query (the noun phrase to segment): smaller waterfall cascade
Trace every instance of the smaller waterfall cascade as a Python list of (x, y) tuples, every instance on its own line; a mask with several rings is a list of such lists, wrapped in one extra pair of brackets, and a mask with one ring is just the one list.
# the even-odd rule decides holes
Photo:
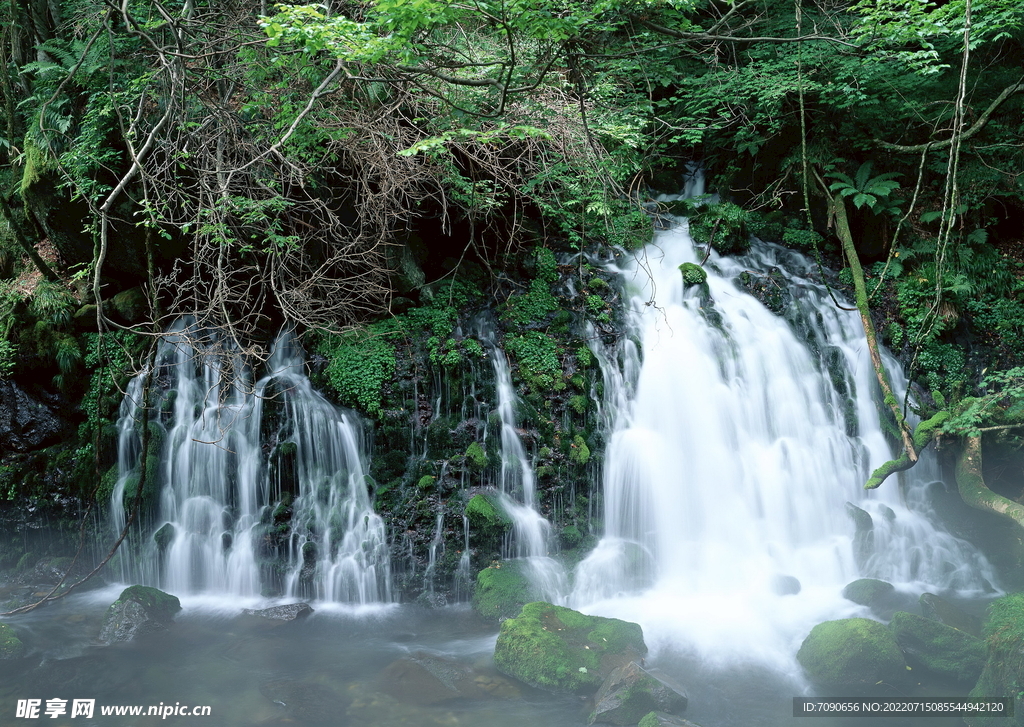
[[(216, 339), (207, 336), (201, 348), (193, 343), (197, 335), (187, 320), (179, 322), (158, 348), (153, 384), (159, 389), (150, 426), (163, 432), (163, 444), (151, 454), (159, 458), (154, 485), (160, 488), (156, 537), (146, 536), (139, 561), (126, 565), (125, 579), (151, 583), (181, 595), (203, 593), (255, 596), (272, 593), (350, 603), (371, 603), (391, 600), (386, 526), (370, 504), (360, 423), (353, 413), (334, 406), (311, 388), (298, 348), (286, 332), (277, 339), (264, 376), (253, 383), (239, 356)], [(131, 453), (131, 437), (122, 436), (122, 480), (129, 480), (138, 458)], [(137, 415), (133, 382), (118, 425), (131, 430)], [(122, 518), (129, 501), (120, 482), (113, 496), (113, 511)]]
[(557, 603), (562, 602), (568, 589), (566, 574), (562, 565), (548, 555), (552, 525), (537, 511), (536, 480), (534, 470), (517, 430), (516, 410), (518, 399), (512, 383), (508, 362), (503, 351), (493, 342), (493, 335), (487, 333), (480, 336), (488, 343), (494, 371), (498, 401), (498, 412), (501, 424), (500, 445), (501, 458), (499, 480), (501, 503), (513, 523), (511, 542), (508, 546), (508, 557), (522, 559), (526, 567), (526, 572), (540, 598)]
[[(861, 488), (870, 470), (891, 457), (873, 397), (876, 385), (857, 314), (835, 309), (822, 286), (810, 280), (814, 266), (799, 254), (758, 242), (743, 259), (712, 256), (705, 266), (709, 293), (683, 285), (679, 264), (702, 260), (684, 225), (658, 234), (654, 242), (621, 270), (632, 302), (627, 334), (613, 347), (593, 346), (605, 378), (603, 409), (612, 422), (603, 473), (605, 537), (577, 568), (570, 603), (594, 612), (638, 621), (656, 642), (684, 645), (708, 662), (762, 661), (785, 672), (798, 673), (793, 654), (814, 622), (858, 614), (859, 607), (839, 596), (843, 585), (861, 576), (881, 578), (911, 592), (984, 592), (996, 580), (992, 568), (976, 550), (935, 525), (922, 488), (936, 473), (925, 461), (909, 472), (902, 489), (895, 480), (870, 493)], [(744, 275), (762, 275), (774, 269), (786, 279), (792, 299), (781, 316), (772, 313), (738, 284)], [(873, 532), (858, 536), (845, 503), (851, 503), (872, 520)], [(896, 389), (907, 387), (896, 361), (886, 361)], [(796, 595), (779, 585), (800, 582)]]

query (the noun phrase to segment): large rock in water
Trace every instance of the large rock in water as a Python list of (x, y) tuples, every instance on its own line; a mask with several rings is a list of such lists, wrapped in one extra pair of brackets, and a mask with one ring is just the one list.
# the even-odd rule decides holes
[(514, 698), (520, 696), (519, 687), (511, 680), (499, 675), (488, 676), (454, 660), (424, 652), (416, 652), (391, 663), (379, 674), (374, 684), (375, 690), (385, 693), (406, 704), (426, 706), (462, 699), (477, 700), (492, 698)]
[(165, 629), (170, 625), (175, 615), (181, 608), (179, 598), (151, 587), (136, 585), (125, 589), (118, 598), (108, 609), (99, 637), (100, 641), (109, 644), (117, 642), (129, 641), (140, 635)]
[(886, 626), (876, 621), (862, 618), (851, 618), (824, 622), (814, 627), (799, 649), (797, 658), (812, 682), (827, 687), (860, 686), (874, 685), (880, 681), (892, 682), (904, 680), (906, 676), (906, 664), (902, 653), (893, 635)]
[(908, 660), (937, 676), (971, 684), (976, 682), (986, 662), (986, 646), (981, 639), (936, 621), (906, 612), (897, 612), (893, 616), (889, 626)]
[(519, 615), (502, 623), (495, 649), (494, 662), (499, 671), (537, 688), (560, 693), (593, 693), (616, 668), (641, 659), (647, 651), (640, 625), (616, 619), (590, 616), (542, 601), (525, 605)]
[(964, 611), (948, 601), (935, 594), (926, 592), (921, 594), (919, 601), (923, 615), (927, 618), (935, 620), (976, 637), (981, 637), (981, 623), (979, 618)]
[(595, 706), (588, 723), (607, 723), (617, 725), (635, 725), (649, 712), (661, 712), (673, 715), (681, 715), (687, 708), (687, 698), (681, 689), (653, 673), (646, 670), (634, 661), (613, 671), (601, 686), (595, 698)]
[(522, 571), (520, 562), (513, 560), (497, 562), (479, 572), (472, 599), (473, 608), (482, 617), (493, 622), (497, 622), (517, 615), (525, 604), (535, 600), (539, 595)]

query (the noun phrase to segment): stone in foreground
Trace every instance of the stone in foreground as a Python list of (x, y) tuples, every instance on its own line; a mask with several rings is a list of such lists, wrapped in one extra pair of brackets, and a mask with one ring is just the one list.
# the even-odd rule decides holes
[(98, 639), (105, 644), (129, 641), (143, 634), (165, 629), (172, 622), (175, 614), (182, 609), (178, 598), (151, 587), (136, 585), (125, 589), (114, 603), (109, 607)]
[(0, 660), (16, 659), (21, 657), (25, 654), (26, 649), (23, 643), (18, 637), (14, 629), (5, 623), (0, 623)]
[(681, 688), (646, 670), (634, 661), (613, 671), (601, 686), (595, 698), (595, 708), (589, 719), (589, 725), (596, 722), (617, 725), (635, 725), (649, 712), (662, 712), (673, 715), (680, 715), (686, 710), (687, 698)]
[(876, 621), (862, 618), (852, 618), (824, 622), (814, 627), (799, 649), (797, 658), (812, 682), (825, 687), (868, 686), (883, 681), (891, 683), (904, 680), (906, 676), (906, 664), (902, 653), (893, 635), (886, 626)]
[(591, 616), (545, 602), (526, 604), (519, 615), (503, 623), (496, 643), (494, 661), (498, 670), (531, 686), (553, 692), (586, 694), (595, 692), (615, 669), (631, 662), (641, 660), (647, 651), (640, 625), (616, 619)]

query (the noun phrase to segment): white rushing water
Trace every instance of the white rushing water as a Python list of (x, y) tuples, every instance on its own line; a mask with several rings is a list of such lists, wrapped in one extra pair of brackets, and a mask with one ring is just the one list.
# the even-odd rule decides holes
[(524, 572), (530, 580), (538, 598), (559, 603), (564, 599), (568, 588), (566, 574), (561, 564), (550, 556), (551, 524), (537, 510), (536, 475), (517, 430), (516, 410), (519, 404), (511, 378), (508, 362), (503, 351), (493, 342), (493, 334), (489, 332), (480, 336), (490, 344), (489, 354), (492, 361), (498, 400), (498, 412), (501, 424), (500, 445), (499, 497), (502, 505), (512, 522), (511, 540), (506, 546), (506, 557), (520, 559), (525, 566)]
[[(804, 256), (759, 242), (745, 258), (711, 257), (705, 265), (712, 302), (703, 309), (698, 288), (684, 289), (679, 264), (701, 261), (684, 224), (664, 232), (620, 269), (630, 298), (628, 330), (615, 347), (594, 346), (605, 376), (604, 409), (613, 421), (603, 472), (605, 537), (577, 569), (571, 603), (588, 611), (640, 622), (651, 644), (687, 650), (709, 664), (761, 663), (786, 674), (800, 673), (793, 658), (802, 639), (816, 622), (866, 613), (839, 595), (844, 585), (860, 577), (884, 578), (906, 591), (980, 593), (996, 580), (990, 565), (971, 546), (938, 528), (932, 521), (922, 486), (937, 477), (928, 456), (898, 484), (895, 477), (871, 493), (862, 489), (870, 471), (891, 457), (875, 403), (877, 386), (857, 313), (835, 308), (822, 285), (809, 281), (812, 265)], [(760, 275), (776, 267), (792, 287), (793, 300), (783, 317), (774, 315), (737, 283), (742, 273)], [(871, 514), (874, 547), (858, 558), (848, 501)], [(799, 581), (799, 594), (780, 595), (780, 576)], [(897, 390), (907, 386), (897, 362), (886, 362)]]
[[(153, 431), (163, 437), (152, 472), (160, 491), (157, 521), (152, 531), (142, 533), (142, 555), (136, 563), (125, 558), (122, 573), (126, 581), (151, 583), (180, 596), (205, 593), (250, 596), (272, 593), (346, 603), (371, 603), (391, 600), (388, 548), (385, 524), (372, 508), (366, 486), (367, 471), (360, 424), (354, 413), (334, 406), (312, 389), (299, 352), (288, 334), (281, 334), (265, 367), (267, 373), (255, 383), (234, 352), (221, 341), (191, 329), (183, 320), (160, 345), (156, 359)], [(128, 435), (138, 414), (139, 385), (134, 381), (121, 413), (122, 446), (121, 475), (112, 502), (116, 524), (130, 505), (124, 485), (138, 467), (137, 436)], [(292, 501), (290, 521), (269, 510), (282, 496)], [(272, 565), (282, 554), (287, 565), (282, 572)], [(270, 466), (275, 451), (278, 465)], [(152, 537), (163, 528), (164, 537)]]

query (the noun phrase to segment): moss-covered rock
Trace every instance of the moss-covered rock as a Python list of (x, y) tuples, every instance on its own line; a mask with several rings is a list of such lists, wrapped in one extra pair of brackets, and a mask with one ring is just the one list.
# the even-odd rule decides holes
[(679, 266), (684, 284), (687, 287), (706, 283), (707, 277), (707, 273), (700, 265), (686, 261)]
[(614, 669), (641, 658), (647, 651), (640, 625), (616, 619), (591, 616), (544, 602), (526, 604), (518, 616), (503, 623), (496, 643), (494, 661), (499, 671), (540, 689), (564, 693), (593, 693)]
[(986, 662), (986, 649), (983, 640), (933, 620), (902, 611), (894, 614), (889, 626), (897, 642), (912, 665), (920, 667), (937, 676), (973, 684), (978, 678)]
[(892, 632), (879, 622), (862, 618), (852, 618), (824, 622), (814, 627), (799, 649), (797, 658), (812, 682), (827, 687), (860, 686), (873, 685), (880, 681), (895, 682), (905, 678), (906, 663)]
[[(987, 661), (975, 687), (970, 693), (970, 697), (979, 699), (1005, 697), (1020, 697), (1024, 692), (1024, 593), (1018, 593), (996, 600), (989, 608), (989, 617), (983, 629), (988, 648)], [(992, 717), (969, 713), (964, 718), (969, 727), (1024, 727), (1024, 710), (1016, 709), (1013, 717)]]
[(470, 468), (478, 471), (486, 468), (488, 461), (488, 457), (486, 451), (478, 442), (474, 441), (469, 444), (466, 450), (465, 455), (466, 463)]
[(176, 613), (181, 610), (179, 598), (152, 587), (136, 585), (125, 589), (114, 603), (108, 608), (100, 634), (100, 641), (108, 644), (123, 641), (129, 641), (137, 636), (166, 628), (173, 620)]
[(535, 600), (538, 596), (521, 569), (521, 563), (517, 561), (504, 561), (495, 563), (479, 572), (472, 600), (474, 609), (484, 618), (493, 621), (498, 621), (516, 616), (525, 604)]
[(24, 655), (26, 648), (12, 627), (4, 623), (0, 623), (0, 660), (18, 659)]
[(894, 586), (885, 581), (869, 578), (863, 578), (851, 582), (842, 590), (842, 596), (855, 603), (870, 607), (883, 607), (891, 599), (895, 592)]
[(503, 540), (512, 527), (512, 521), (496, 497), (490, 494), (478, 493), (471, 498), (466, 505), (464, 512), (469, 524), (470, 544), (478, 555), (477, 564), (481, 565), (500, 557)]

